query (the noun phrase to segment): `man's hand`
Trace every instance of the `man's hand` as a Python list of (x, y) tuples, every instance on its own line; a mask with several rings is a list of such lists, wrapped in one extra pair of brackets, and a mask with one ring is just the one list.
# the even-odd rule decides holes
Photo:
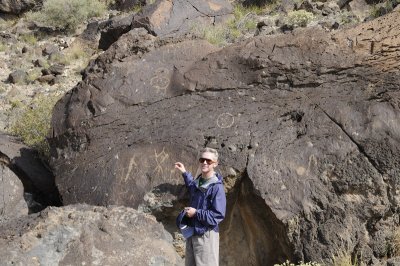
[(190, 218), (194, 216), (196, 213), (196, 209), (191, 207), (185, 207), (186, 215), (187, 216)]
[(175, 169), (178, 169), (181, 173), (185, 173), (186, 171), (186, 170), (184, 166), (181, 162), (177, 162), (173, 165), (175, 165)]

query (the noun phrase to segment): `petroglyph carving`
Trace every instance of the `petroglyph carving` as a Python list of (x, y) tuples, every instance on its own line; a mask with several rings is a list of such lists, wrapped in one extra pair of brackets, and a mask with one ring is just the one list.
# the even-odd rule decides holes
[(124, 181), (125, 182), (127, 181), (134, 167), (135, 168), (137, 167), (137, 163), (135, 161), (135, 156), (133, 156), (130, 160), (128, 168), (128, 170), (125, 176)]
[(170, 74), (168, 69), (163, 67), (162, 67), (155, 70), (154, 75), (151, 79), (150, 82), (151, 86), (157, 90), (159, 92), (163, 92), (165, 93), (170, 81)]
[(164, 174), (164, 172), (162, 164), (169, 158), (169, 154), (165, 152), (165, 148), (164, 147), (160, 153), (157, 153), (157, 150), (154, 150), (155, 157), (154, 155), (154, 157), (156, 162), (155, 173), (158, 175), (163, 176)]
[(217, 119), (217, 123), (218, 127), (223, 128), (230, 128), (234, 123), (234, 116), (232, 114), (228, 113), (223, 113), (219, 115)]

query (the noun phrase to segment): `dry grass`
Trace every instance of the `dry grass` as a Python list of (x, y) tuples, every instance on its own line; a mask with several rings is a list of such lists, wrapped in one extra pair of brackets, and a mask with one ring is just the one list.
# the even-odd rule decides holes
[(23, 34), (19, 36), (19, 39), (23, 42), (27, 44), (32, 45), (32, 46), (36, 44), (38, 40), (37, 39), (34, 34)]
[[(49, 147), (46, 139), (50, 126), (52, 111), (55, 104), (60, 97), (59, 95), (54, 94), (52, 95), (40, 95), (32, 100), (31, 104), (22, 107), (17, 118), (11, 126), (9, 130), (10, 133), (21, 138), (24, 143), (38, 150), (39, 153), (46, 158), (48, 158), (49, 152)], [(20, 106), (20, 101), (14, 104)]]
[(393, 235), (393, 236), (390, 243), (390, 253), (391, 257), (393, 257), (400, 256), (400, 227), (398, 227), (394, 230)]
[(353, 261), (351, 253), (348, 251), (341, 251), (335, 256), (333, 256), (333, 262), (332, 266), (357, 266), (360, 264), (357, 262), (357, 258), (356, 257)]
[(9, 19), (0, 19), (0, 31), (6, 30), (12, 27), (17, 23), (19, 18), (17, 17)]
[(71, 44), (71, 46), (64, 50), (65, 57), (67, 64), (71, 64), (70, 65), (74, 64), (76, 68), (77, 73), (78, 72), (85, 68), (88, 64), (92, 54), (93, 54), (93, 50), (83, 43), (79, 41), (75, 41), (75, 42)]
[(265, 8), (261, 7), (253, 6), (245, 7), (239, 4), (234, 6), (233, 14), (233, 18), (226, 22), (227, 23), (212, 26), (204, 25), (197, 25), (192, 28), (192, 31), (201, 38), (206, 40), (212, 44), (220, 46), (226, 45), (228, 43), (232, 43), (236, 40), (242, 36), (247, 33), (255, 30), (257, 26), (257, 22), (254, 16), (265, 12)]

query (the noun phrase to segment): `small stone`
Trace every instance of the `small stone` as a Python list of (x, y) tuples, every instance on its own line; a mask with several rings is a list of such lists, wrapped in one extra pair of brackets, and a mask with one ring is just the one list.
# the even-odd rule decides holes
[(21, 51), (23, 54), (27, 52), (28, 52), (28, 48), (25, 46), (24, 46)]
[(52, 74), (57, 75), (61, 75), (64, 71), (65, 66), (61, 64), (53, 64), (55, 65), (50, 66), (50, 68), (48, 69)]
[(27, 77), (27, 72), (26, 72), (22, 70), (16, 70), (9, 75), (8, 80), (11, 83), (15, 84), (20, 83), (24, 83), (26, 81)]
[(47, 83), (51, 85), (53, 85), (55, 82), (55, 76), (50, 74), (49, 75), (45, 75), (38, 78), (37, 80), (42, 83)]
[(45, 56), (49, 56), (55, 53), (59, 52), (59, 50), (58, 46), (57, 46), (53, 44), (47, 44), (42, 50), (42, 55)]
[(51, 73), (49, 69), (45, 68), (41, 70), (43, 76), (48, 75), (52, 74)]

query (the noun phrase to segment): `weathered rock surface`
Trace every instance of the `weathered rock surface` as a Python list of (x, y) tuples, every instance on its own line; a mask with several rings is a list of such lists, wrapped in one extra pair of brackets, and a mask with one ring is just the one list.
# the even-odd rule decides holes
[[(56, 173), (56, 181), (66, 204), (83, 202), (97, 205), (120, 204), (134, 207), (147, 206), (158, 208), (149, 195), (161, 197), (161, 207), (172, 218), (184, 197), (181, 178), (173, 169), (173, 163), (179, 159), (192, 171), (196, 172), (195, 151), (204, 146), (216, 147), (221, 155), (221, 168), (228, 189), (229, 211), (221, 232), (221, 265), (269, 265), (289, 259), (295, 261), (329, 261), (333, 254), (347, 251), (368, 264), (376, 263), (394, 254), (383, 254), (381, 247), (389, 244), (392, 229), (399, 226), (400, 106), (400, 15), (393, 13), (349, 30), (330, 33), (317, 29), (297, 30), (290, 34), (255, 38), (217, 51), (203, 42), (191, 41), (149, 48), (144, 54), (135, 54), (138, 46), (132, 41), (126, 58), (118, 47), (125, 47), (117, 42), (111, 52), (87, 69), (84, 81), (68, 93), (56, 106), (53, 118), (52, 142), (52, 166)], [(168, 224), (170, 218), (157, 216)]]
[(173, 238), (164, 229), (162, 224), (158, 223), (153, 216), (147, 215), (125, 207), (96, 207), (84, 205), (76, 205), (59, 208), (49, 208), (38, 214), (30, 215), (0, 226), (0, 255), (2, 265), (144, 265), (182, 265), (182, 259), (178, 256), (171, 243)]
[[(29, 209), (29, 212), (37, 212), (50, 205), (57, 206), (61, 205), (60, 196), (54, 182), (54, 176), (44, 165), (38, 156), (37, 152), (19, 142), (16, 138), (6, 135), (0, 134), (0, 153), (3, 160), (7, 162), (7, 166), (9, 169), (2, 172), (11, 175), (10, 170), (16, 174), (23, 184), (23, 194)], [(18, 197), (20, 188), (15, 190), (15, 197)], [(12, 192), (7, 189), (8, 193)], [(15, 180), (11, 182), (15, 184)]]
[(194, 25), (198, 24), (211, 25), (217, 22), (225, 20), (232, 12), (232, 7), (229, 1), (223, 0), (169, 0), (165, 1), (158, 1), (155, 5), (151, 5), (145, 9), (136, 23), (144, 27), (157, 36), (175, 36), (183, 34), (189, 31)]
[(42, 0), (0, 0), (0, 12), (8, 13), (17, 15), (22, 13), (34, 7), (34, 6), (43, 2)]
[(28, 207), (26, 202), (24, 198), (24, 188), (22, 183), (16, 175), (12, 172), (8, 166), (9, 162), (5, 156), (0, 153), (0, 222), (17, 217), (28, 214)]
[(194, 26), (199, 25), (209, 26), (227, 19), (232, 13), (232, 6), (228, 1), (222, 0), (169, 0), (165, 1), (158, 1), (152, 5), (145, 6), (142, 12), (138, 14), (133, 14), (118, 16), (105, 21), (95, 22), (89, 23), (81, 38), (88, 40), (98, 42), (99, 48), (105, 50), (122, 35), (135, 28), (146, 28), (148, 32), (156, 36), (173, 37), (177, 38), (189, 32)]

